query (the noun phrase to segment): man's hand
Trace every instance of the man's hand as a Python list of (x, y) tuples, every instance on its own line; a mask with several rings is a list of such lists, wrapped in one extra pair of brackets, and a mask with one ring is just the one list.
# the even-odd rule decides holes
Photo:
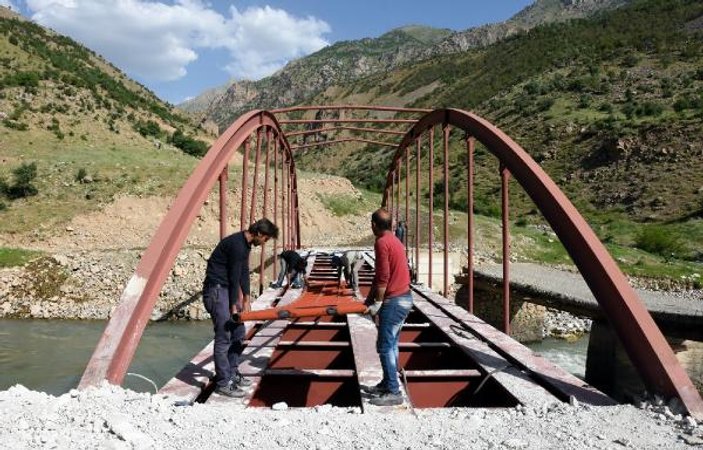
[(368, 315), (374, 316), (378, 313), (380, 309), (383, 305), (383, 302), (379, 301), (377, 301), (372, 304), (368, 306), (365, 312), (365, 314), (370, 314)]
[(250, 296), (245, 294), (242, 298), (242, 312), (249, 312), (251, 311), (251, 307)]

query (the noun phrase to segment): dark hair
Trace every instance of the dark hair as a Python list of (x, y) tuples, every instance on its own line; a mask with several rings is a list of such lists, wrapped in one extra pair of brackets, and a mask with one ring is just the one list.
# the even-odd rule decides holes
[(277, 226), (270, 221), (270, 220), (266, 218), (262, 218), (249, 226), (248, 231), (252, 234), (256, 234), (269, 236), (270, 238), (277, 239), (279, 230)]
[(375, 224), (376, 228), (383, 231), (387, 230), (391, 230), (392, 225), (391, 220), (391, 215), (385, 208), (381, 208), (377, 210), (372, 214), (372, 223)]

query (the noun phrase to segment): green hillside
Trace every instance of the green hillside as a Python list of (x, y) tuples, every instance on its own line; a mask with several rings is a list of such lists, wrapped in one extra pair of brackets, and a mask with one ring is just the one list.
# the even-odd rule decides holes
[(78, 213), (97, 209), (119, 194), (168, 194), (176, 191), (197, 160), (193, 157), (203, 154), (208, 145), (190, 120), (90, 50), (70, 39), (49, 31), (0, 7), (0, 157), (0, 233), (14, 233), (51, 228), (66, 221)]
[[(663, 258), (703, 263), (703, 143), (700, 139), (703, 126), (703, 4), (697, 1), (675, 0), (646, 0), (587, 19), (544, 25), (478, 51), (443, 57), (332, 89), (310, 102), (345, 103), (348, 97), (367, 99), (369, 103), (382, 104), (390, 99), (416, 98), (406, 106), (429, 107), (456, 107), (474, 111), (492, 121), (520, 143), (549, 173), (596, 229), (601, 238), (615, 246), (645, 248)], [(343, 147), (306, 152), (298, 167), (329, 171), (346, 176), (359, 185), (380, 191), (391, 151), (371, 146), (359, 153)], [(478, 152), (477, 212), (491, 216), (498, 215), (498, 181), (496, 161), (480, 148)], [(542, 222), (533, 205), (519, 189), (513, 189), (511, 203), (514, 215), (526, 224)], [(463, 153), (457, 150), (452, 157), (452, 181), (458, 186), (464, 185)], [(459, 188), (450, 200), (455, 208), (465, 207), (465, 193)], [(431, 92), (418, 96), (430, 86), (436, 86)]]

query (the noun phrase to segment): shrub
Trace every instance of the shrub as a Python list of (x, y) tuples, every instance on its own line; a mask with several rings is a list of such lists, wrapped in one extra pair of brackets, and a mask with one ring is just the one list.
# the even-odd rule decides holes
[(87, 172), (85, 168), (81, 167), (77, 172), (75, 176), (75, 181), (79, 182), (83, 182), (87, 176)]
[(37, 175), (37, 168), (36, 163), (24, 163), (12, 171), (15, 179), (14, 184), (10, 185), (4, 180), (0, 180), (0, 191), (10, 199), (16, 199), (36, 195), (38, 192), (37, 188), (32, 184)]
[(3, 125), (8, 128), (14, 129), (20, 131), (25, 131), (29, 128), (27, 124), (22, 122), (21, 122), (14, 120), (7, 119), (3, 120)]
[(194, 139), (186, 135), (178, 128), (173, 134), (170, 140), (172, 144), (186, 153), (193, 156), (204, 156), (208, 149), (208, 144), (202, 141)]
[(582, 94), (579, 98), (578, 104), (578, 108), (583, 109), (587, 108), (590, 106), (591, 102), (592, 99), (590, 95), (586, 94)]
[(679, 255), (684, 251), (684, 245), (680, 238), (665, 228), (660, 226), (651, 226), (643, 228), (636, 237), (635, 246), (650, 253), (668, 257)]
[(158, 137), (162, 136), (162, 131), (159, 126), (156, 122), (152, 120), (145, 121), (147, 122), (139, 121), (134, 126), (138, 133), (145, 137), (149, 136)]
[(646, 101), (637, 107), (635, 113), (639, 116), (660, 116), (663, 112), (663, 106), (658, 103), (650, 101)]

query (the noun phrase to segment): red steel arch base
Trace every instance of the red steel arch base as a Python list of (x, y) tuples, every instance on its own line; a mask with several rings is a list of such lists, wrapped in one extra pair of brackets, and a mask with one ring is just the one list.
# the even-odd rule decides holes
[[(263, 111), (253, 111), (240, 117), (218, 138), (181, 189), (170, 209), (162, 221), (155, 235), (123, 292), (119, 304), (115, 310), (81, 378), (79, 388), (95, 385), (104, 380), (116, 384), (121, 384), (141, 338), (144, 329), (150, 318), (155, 302), (193, 223), (209, 193), (215, 185), (235, 152), (254, 132), (265, 127), (273, 130), (281, 142), (287, 158), (291, 163), (292, 204), (297, 214), (297, 192), (293, 161), (289, 145), (276, 119), (271, 113)], [(296, 222), (295, 230), (298, 235), (290, 241), (300, 246), (299, 227)]]

